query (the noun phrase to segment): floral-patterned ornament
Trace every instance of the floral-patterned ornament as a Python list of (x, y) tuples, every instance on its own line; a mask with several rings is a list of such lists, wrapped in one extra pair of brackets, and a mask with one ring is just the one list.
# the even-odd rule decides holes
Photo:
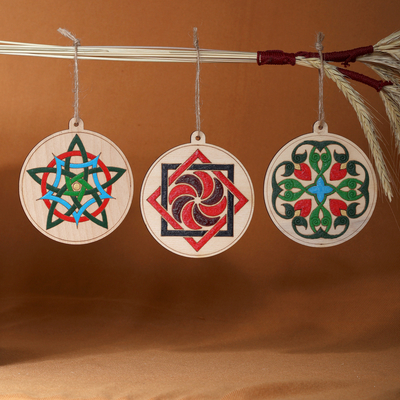
[(249, 225), (253, 213), (254, 203), (254, 191), (249, 175), (241, 163), (227, 151), (216, 146), (206, 144), (204, 132), (196, 131), (191, 134), (191, 143), (173, 148), (156, 160), (149, 170), (142, 185), (140, 202), (143, 219), (150, 232), (159, 243), (170, 251), (182, 256), (197, 258), (213, 256), (226, 250), (239, 240)]
[(133, 176), (128, 162), (121, 150), (110, 140), (95, 132), (84, 130), (83, 121), (72, 118), (69, 123), (69, 129), (52, 134), (36, 145), (24, 162), (20, 176), (20, 199), (24, 210), (28, 218), (39, 231), (53, 240), (68, 244), (84, 244), (93, 242), (103, 238), (111, 233), (121, 224), (131, 205), (133, 194)]
[(346, 138), (328, 132), (327, 123), (320, 130), (318, 121), (314, 126), (313, 133), (303, 135), (287, 143), (275, 156), (268, 167), (264, 184), (264, 197), (267, 209), (274, 224), (289, 238), (303, 245), (314, 247), (326, 247), (341, 244), (354, 236), (366, 225), (372, 214), (377, 200), (377, 183), (373, 168), (368, 158), (356, 145)]

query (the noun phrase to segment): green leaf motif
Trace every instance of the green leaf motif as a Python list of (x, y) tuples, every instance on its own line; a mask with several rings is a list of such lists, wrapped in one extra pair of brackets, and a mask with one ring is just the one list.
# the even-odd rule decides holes
[(309, 157), (309, 161), (312, 168), (315, 171), (319, 174), (320, 173), (319, 162), (321, 157), (320, 156), (320, 155), (315, 152), (316, 150), (316, 148), (314, 147), (311, 152)]
[[(282, 196), (280, 193), (279, 197), (283, 200), (290, 201), (295, 201), (299, 199), (306, 190), (306, 188), (298, 181), (294, 179), (286, 179), (278, 183), (279, 187), (283, 185), (286, 190), (283, 194)], [(292, 193), (292, 189), (300, 189), (297, 191)]]

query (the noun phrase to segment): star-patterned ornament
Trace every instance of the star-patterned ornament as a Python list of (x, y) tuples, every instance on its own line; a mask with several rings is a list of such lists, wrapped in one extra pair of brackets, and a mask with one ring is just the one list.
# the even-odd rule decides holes
[(372, 215), (377, 200), (377, 184), (373, 168), (368, 158), (356, 145), (346, 138), (330, 133), (325, 123), (321, 130), (316, 122), (312, 133), (298, 137), (285, 145), (275, 156), (268, 167), (264, 183), (264, 199), (270, 217), (279, 230), (292, 240), (304, 245), (314, 247), (325, 247), (337, 245), (346, 241), (358, 234), (367, 223)]
[(197, 258), (213, 256), (226, 250), (239, 240), (249, 225), (254, 207), (254, 194), (251, 180), (242, 164), (233, 156), (225, 150), (206, 143), (204, 133), (196, 131), (191, 135), (191, 143), (176, 147), (162, 155), (150, 168), (144, 180), (141, 191), (141, 210), (144, 221), (151, 234), (161, 245), (173, 252), (182, 256)]
[(96, 241), (106, 236), (116, 229), (126, 216), (132, 201), (133, 193), (133, 176), (128, 162), (120, 149), (108, 139), (95, 132), (84, 130), (83, 121), (79, 120), (78, 125), (72, 118), (68, 130), (55, 133), (41, 141), (29, 154), (22, 168), (20, 178), (20, 197), (23, 208), (28, 218), (39, 231), (54, 240), (69, 244), (83, 244)]

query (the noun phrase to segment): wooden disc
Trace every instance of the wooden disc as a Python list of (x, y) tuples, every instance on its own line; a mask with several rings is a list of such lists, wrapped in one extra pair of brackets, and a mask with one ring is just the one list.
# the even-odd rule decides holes
[(326, 247), (341, 244), (354, 236), (366, 225), (372, 214), (377, 200), (377, 184), (372, 165), (366, 155), (351, 141), (341, 136), (329, 133), (326, 123), (321, 131), (315, 123), (314, 132), (299, 137), (286, 144), (275, 156), (268, 167), (264, 184), (264, 197), (267, 209), (274, 224), (289, 238), (303, 245), (314, 247)]
[(104, 238), (118, 227), (125, 217), (130, 207), (133, 196), (133, 176), (128, 162), (120, 149), (112, 142), (100, 134), (83, 129), (83, 121), (76, 126), (73, 118), (69, 124), (69, 129), (49, 136), (43, 140), (30, 152), (23, 165), (20, 176), (20, 199), (27, 217), (38, 230), (53, 240), (68, 244), (85, 244)]
[(226, 250), (239, 240), (249, 225), (253, 213), (254, 203), (254, 195), (253, 188), (249, 175), (241, 163), (227, 151), (215, 146), (206, 144), (204, 133), (195, 131), (192, 135), (191, 143), (176, 147), (162, 155), (150, 168), (144, 180), (141, 191), (141, 210), (144, 221), (151, 234), (161, 245), (173, 252), (182, 256), (197, 258), (213, 256)]

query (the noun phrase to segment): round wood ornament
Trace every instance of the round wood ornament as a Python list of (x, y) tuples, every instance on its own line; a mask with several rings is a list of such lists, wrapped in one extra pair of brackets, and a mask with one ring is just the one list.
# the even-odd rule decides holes
[(69, 121), (69, 129), (52, 134), (36, 145), (25, 160), (20, 175), (20, 199), (24, 210), (28, 218), (39, 231), (51, 239), (68, 244), (85, 244), (99, 240), (110, 234), (120, 225), (129, 210), (133, 196), (133, 176), (128, 162), (121, 150), (110, 140), (95, 132), (85, 130), (82, 119), (77, 125), (75, 117)]
[(356, 145), (346, 138), (328, 132), (328, 127), (326, 122), (320, 130), (318, 122), (314, 124), (313, 133), (300, 136), (286, 144), (275, 156), (268, 167), (264, 183), (264, 199), (270, 217), (279, 230), (292, 240), (304, 245), (314, 247), (326, 247), (341, 244), (356, 235), (368, 222), (373, 212), (377, 197), (377, 183), (373, 168), (368, 158)]
[(238, 241), (248, 227), (253, 213), (254, 203), (254, 191), (249, 175), (241, 163), (227, 151), (214, 145), (206, 144), (204, 132), (196, 131), (191, 134), (191, 142), (171, 149), (156, 160), (149, 170), (142, 185), (140, 202), (143, 219), (151, 234), (162, 246), (179, 255), (194, 258), (209, 257), (225, 251)]

